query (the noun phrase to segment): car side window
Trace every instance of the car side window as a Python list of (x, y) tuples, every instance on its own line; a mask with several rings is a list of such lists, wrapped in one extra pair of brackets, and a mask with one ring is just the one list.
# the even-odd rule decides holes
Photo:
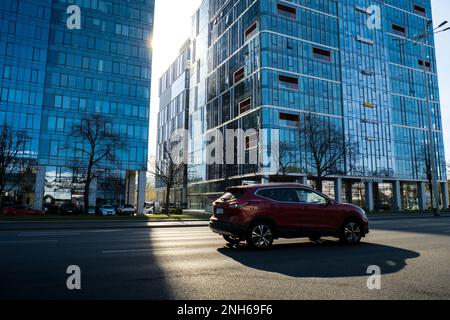
[(312, 191), (304, 189), (296, 189), (297, 196), (300, 203), (309, 204), (326, 204), (327, 200), (322, 196)]
[(276, 188), (272, 189), (265, 189), (258, 191), (258, 195), (269, 199), (272, 200), (280, 202), (287, 202), (289, 203), (298, 202), (298, 199), (297, 194), (294, 189), (282, 188)]

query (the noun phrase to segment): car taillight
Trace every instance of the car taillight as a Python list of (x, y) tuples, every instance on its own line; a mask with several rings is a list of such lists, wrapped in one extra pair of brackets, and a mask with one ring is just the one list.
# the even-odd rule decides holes
[(236, 209), (240, 209), (245, 207), (249, 205), (249, 203), (248, 202), (240, 201), (239, 202), (235, 202), (230, 204), (229, 206), (232, 208)]

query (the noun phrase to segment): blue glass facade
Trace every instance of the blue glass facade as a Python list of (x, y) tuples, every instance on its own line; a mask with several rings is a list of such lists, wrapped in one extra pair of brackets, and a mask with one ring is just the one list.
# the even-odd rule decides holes
[[(430, 201), (426, 188), (427, 175), (423, 152), (427, 149), (428, 129), (423, 66), (427, 68), (428, 88), (439, 179), (442, 186), (446, 178), (442, 128), (433, 36), (428, 39), (425, 46), (426, 57), (423, 62), (420, 46), (409, 43), (402, 45), (396, 39), (410, 39), (425, 28), (428, 20), (432, 18), (430, 0), (383, 1), (374, 3), (366, 0), (325, 0), (321, 1), (299, 0), (282, 1), (272, 0), (210, 0), (204, 2), (193, 18), (193, 62), (191, 70), (191, 80), (190, 93), (190, 133), (192, 140), (189, 153), (193, 159), (205, 159), (205, 146), (194, 141), (214, 130), (239, 129), (279, 129), (280, 140), (299, 145), (298, 150), (290, 154), (290, 160), (299, 171), (291, 174), (293, 179), (304, 181), (308, 155), (302, 147), (306, 142), (290, 124), (286, 115), (295, 116), (301, 123), (311, 113), (338, 128), (344, 140), (358, 142), (358, 163), (344, 163), (346, 176), (331, 176), (323, 189), (331, 195), (373, 209), (410, 209), (425, 208)], [(228, 185), (258, 179), (254, 167), (247, 165), (209, 165), (195, 161), (190, 164), (189, 196), (191, 207), (203, 207)], [(379, 25), (372, 19), (377, 8), (381, 12)]]
[[(146, 171), (147, 163), (151, 68), (151, 53), (150, 44), (153, 27), (154, 0), (123, 1), (115, 0), (47, 0), (40, 1), (6, 0), (1, 2), (0, 59), (2, 97), (0, 107), (0, 120), (28, 129), (33, 139), (30, 145), (30, 155), (36, 159), (40, 170), (45, 170), (45, 195), (54, 198), (71, 199), (76, 191), (62, 190), (63, 181), (70, 173), (69, 167), (76, 162), (83, 162), (82, 155), (74, 151), (78, 145), (84, 144), (79, 137), (71, 136), (72, 127), (88, 114), (102, 114), (107, 118), (107, 128), (125, 138), (127, 147), (117, 152), (118, 163), (111, 165), (111, 172), (103, 172), (97, 184), (97, 197), (109, 202), (123, 202), (125, 197), (125, 181), (129, 171)], [(66, 11), (69, 6), (75, 4), (81, 9), (81, 29), (68, 29), (66, 22), (70, 15)], [(116, 187), (111, 188), (111, 181), (120, 181)]]

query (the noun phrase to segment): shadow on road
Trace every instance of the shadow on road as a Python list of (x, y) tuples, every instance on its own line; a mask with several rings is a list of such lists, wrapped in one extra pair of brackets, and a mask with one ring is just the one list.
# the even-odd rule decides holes
[(275, 244), (272, 249), (265, 251), (254, 251), (244, 245), (220, 248), (218, 252), (248, 267), (259, 270), (277, 273), (294, 277), (312, 277), (327, 278), (346, 277), (367, 276), (367, 267), (371, 265), (380, 266), (382, 274), (396, 273), (403, 269), (407, 264), (406, 260), (416, 258), (421, 255), (417, 252), (389, 246), (365, 243), (355, 246), (345, 246), (336, 241), (325, 240), (320, 243)]
[[(25, 243), (15, 242), (23, 239), (12, 233), (7, 240), (16, 241), (10, 244), (0, 244), (0, 255), (2, 259), (0, 266), (0, 274), (4, 275), (0, 285), (0, 300), (55, 300), (85, 300), (89, 299), (108, 300), (124, 299), (129, 300), (155, 299), (172, 299), (171, 289), (160, 262), (152, 250), (153, 242), (151, 236), (152, 228), (141, 232), (118, 231), (96, 232), (81, 231), (77, 234), (54, 237), (46, 235), (27, 238)], [(65, 271), (69, 265), (76, 265), (80, 267), (81, 273), (81, 290), (69, 290), (65, 284), (69, 276)], [(38, 242), (43, 238), (56, 240), (54, 242)]]

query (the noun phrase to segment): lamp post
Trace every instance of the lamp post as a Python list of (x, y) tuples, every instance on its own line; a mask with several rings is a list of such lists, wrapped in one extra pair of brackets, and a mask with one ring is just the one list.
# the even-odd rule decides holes
[(436, 158), (436, 153), (432, 123), (430, 107), (428, 80), (426, 57), (425, 47), (426, 41), (430, 36), (450, 30), (449, 28), (438, 30), (448, 23), (447, 21), (442, 22), (438, 27), (431, 30), (432, 24), (432, 20), (427, 20), (426, 26), (423, 31), (416, 35), (411, 39), (393, 39), (398, 41), (403, 40), (399, 45), (403, 45), (407, 43), (413, 43), (413, 45), (417, 45), (419, 43), (421, 47), (421, 64), (423, 72), (423, 78), (425, 94), (425, 105), (427, 112), (428, 140), (428, 145), (430, 157), (430, 170), (432, 178), (432, 187), (433, 191), (431, 196), (432, 198), (432, 206), (435, 211), (435, 216), (440, 216), (438, 181), (437, 174), (438, 172)]

